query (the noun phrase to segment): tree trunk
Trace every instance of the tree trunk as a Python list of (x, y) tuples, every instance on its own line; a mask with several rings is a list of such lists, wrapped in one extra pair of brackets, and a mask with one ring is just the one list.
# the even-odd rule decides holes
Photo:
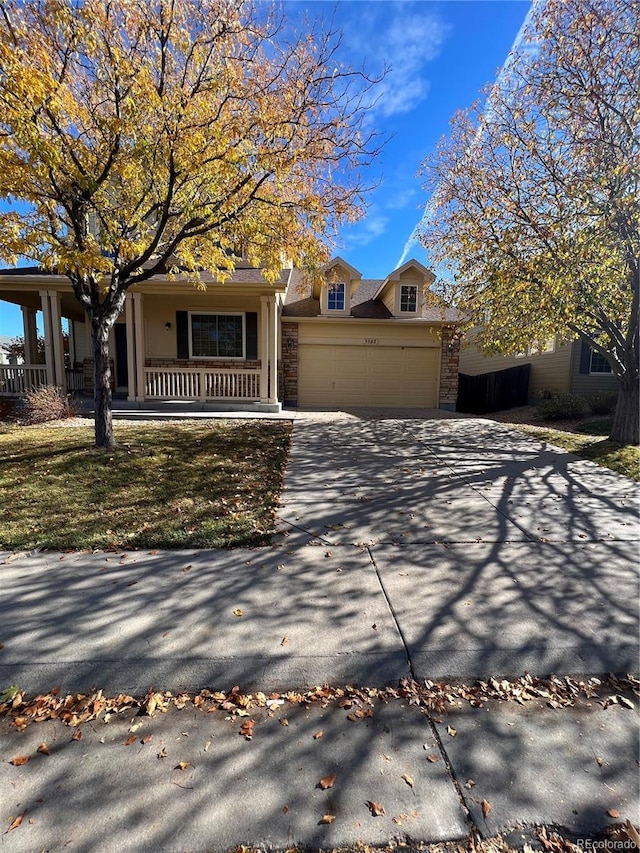
[(97, 447), (109, 448), (115, 445), (113, 429), (112, 409), (111, 374), (108, 345), (110, 326), (103, 318), (91, 320), (92, 351), (93, 355), (94, 398), (95, 442)]
[(611, 432), (609, 437), (611, 441), (624, 445), (636, 445), (640, 443), (639, 428), (639, 406), (640, 400), (638, 379), (634, 376), (621, 382), (619, 395), (613, 421)]

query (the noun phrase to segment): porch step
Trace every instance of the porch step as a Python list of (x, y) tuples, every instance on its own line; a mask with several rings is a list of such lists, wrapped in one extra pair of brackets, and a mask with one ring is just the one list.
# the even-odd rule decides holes
[[(227, 404), (203, 403), (199, 401), (165, 401), (154, 403), (123, 400), (113, 400), (112, 411), (113, 419), (146, 420), (197, 419), (210, 418), (259, 418), (293, 420), (296, 414), (292, 411), (283, 411), (280, 403), (259, 403)], [(93, 400), (83, 400), (81, 406), (82, 414), (93, 415)]]

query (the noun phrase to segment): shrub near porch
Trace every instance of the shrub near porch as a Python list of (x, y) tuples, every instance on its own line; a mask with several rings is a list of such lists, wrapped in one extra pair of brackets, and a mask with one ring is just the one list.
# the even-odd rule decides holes
[(21, 549), (38, 547), (62, 549), (105, 548), (173, 548), (242, 547), (266, 544), (270, 539), (289, 444), (290, 425), (266, 421), (217, 421), (205, 423), (182, 422), (128, 426), (115, 424), (118, 447), (110, 451), (95, 449), (91, 427), (0, 427), (0, 548)]

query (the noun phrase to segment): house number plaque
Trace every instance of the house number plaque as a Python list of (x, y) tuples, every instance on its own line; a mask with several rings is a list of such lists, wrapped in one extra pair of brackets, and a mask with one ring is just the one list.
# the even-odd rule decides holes
[(379, 339), (375, 338), (365, 338), (364, 341), (365, 344), (374, 345), (379, 343)]

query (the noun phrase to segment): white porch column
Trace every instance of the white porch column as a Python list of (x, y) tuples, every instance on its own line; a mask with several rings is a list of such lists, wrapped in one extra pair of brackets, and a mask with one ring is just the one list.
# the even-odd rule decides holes
[(128, 293), (125, 299), (125, 311), (126, 331), (127, 353), (128, 393), (127, 400), (136, 400), (136, 391), (137, 385), (136, 378), (136, 359), (135, 336), (134, 311), (134, 306), (132, 294)]
[(37, 363), (37, 338), (36, 315), (36, 310), (25, 306), (21, 306), (23, 322), (24, 343), (25, 355), (25, 364), (32, 365)]
[(138, 293), (132, 294), (133, 302), (133, 311), (135, 350), (135, 376), (136, 394), (135, 399), (143, 402), (145, 389), (144, 364), (144, 355), (145, 351), (144, 344), (143, 295)]
[(268, 371), (269, 349), (269, 336), (268, 332), (269, 326), (269, 296), (264, 295), (260, 297), (261, 304), (260, 319), (259, 352), (259, 356), (261, 361), (260, 384), (260, 400), (264, 403), (268, 402), (268, 385), (269, 375)]
[(268, 345), (269, 353), (269, 403), (276, 403), (278, 396), (277, 373), (277, 360), (278, 356), (277, 345), (277, 336), (278, 314), (274, 296), (269, 296), (269, 333), (268, 337), (269, 341)]
[(53, 339), (53, 350), (54, 360), (55, 382), (61, 389), (64, 395), (67, 390), (66, 373), (64, 359), (64, 349), (61, 324), (60, 295), (55, 291), (49, 291), (49, 298), (51, 305), (51, 320)]
[(53, 345), (53, 331), (51, 313), (51, 306), (47, 291), (40, 291), (44, 326), (45, 358), (47, 381), (48, 385), (55, 385)]

